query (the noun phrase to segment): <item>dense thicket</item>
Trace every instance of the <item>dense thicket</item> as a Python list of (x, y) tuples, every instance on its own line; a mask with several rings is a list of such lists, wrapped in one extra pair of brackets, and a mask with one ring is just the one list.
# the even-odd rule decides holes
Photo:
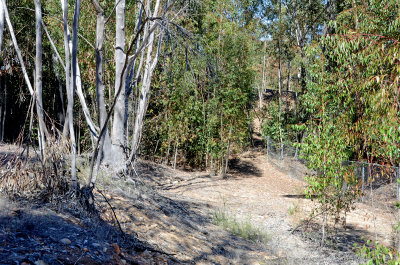
[(218, 169), (223, 169), (232, 150), (239, 149), (249, 141), (252, 115), (250, 111), (254, 98), (254, 79), (255, 71), (254, 67), (255, 48), (260, 45), (259, 36), (253, 34), (256, 24), (249, 14), (252, 8), (251, 3), (240, 1), (209, 1), (199, 5), (194, 5), (188, 17), (182, 18), (182, 23), (190, 33), (184, 37), (184, 42), (180, 43), (176, 41), (176, 37), (170, 36), (171, 44), (167, 47), (162, 59), (164, 64), (160, 66), (157, 79), (154, 83), (156, 96), (153, 97), (149, 108), (149, 118), (146, 125), (145, 142), (143, 153), (151, 157), (163, 158), (165, 162), (171, 161), (175, 165), (177, 160), (182, 164)]

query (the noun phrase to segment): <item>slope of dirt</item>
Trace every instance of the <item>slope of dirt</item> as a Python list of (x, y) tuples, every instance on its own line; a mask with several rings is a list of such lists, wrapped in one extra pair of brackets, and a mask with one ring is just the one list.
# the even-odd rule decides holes
[[(348, 216), (350, 229), (339, 233), (336, 242), (332, 242), (325, 247), (320, 247), (315, 231), (291, 233), (293, 227), (309, 214), (314, 204), (302, 196), (302, 191), (305, 185), (303, 181), (288, 176), (268, 164), (262, 152), (252, 150), (230, 161), (230, 175), (224, 179), (216, 175), (205, 172), (187, 172), (176, 170), (149, 162), (142, 161), (138, 163), (136, 168), (138, 175), (134, 181), (114, 176), (111, 169), (104, 168), (98, 179), (99, 191), (95, 191), (96, 203), (100, 215), (105, 222), (95, 222), (89, 219), (75, 217), (67, 211), (61, 211), (41, 205), (33, 207), (3, 200), (0, 204), (0, 264), (96, 264), (359, 264), (360, 260), (354, 253), (351, 246), (355, 242), (360, 242), (361, 236), (373, 236), (380, 239), (390, 238), (391, 228), (389, 214), (361, 203), (356, 211)], [(243, 220), (250, 220), (252, 224), (266, 232), (270, 239), (266, 242), (252, 242), (236, 236), (213, 224), (213, 214), (220, 208)], [(119, 230), (119, 225), (123, 231), (123, 237)]]
[[(156, 192), (152, 187), (151, 183), (157, 183), (157, 180), (167, 180), (173, 178), (176, 173), (171, 170), (147, 163), (143, 163), (137, 168), (142, 181), (136, 184), (127, 182), (113, 183), (114, 192), (106, 194), (106, 198), (115, 209), (116, 214), (123, 230), (129, 233), (134, 231), (139, 239), (148, 243), (158, 249), (170, 254), (182, 264), (281, 264), (285, 262), (285, 258), (275, 254), (269, 246), (260, 244), (243, 239), (228, 232), (213, 224), (211, 217), (213, 210), (210, 204), (177, 195), (172, 193)], [(112, 212), (99, 197), (103, 216), (111, 222), (113, 222)]]
[(12, 202), (5, 199), (0, 199), (0, 264), (18, 264), (24, 265), (33, 264), (39, 265), (52, 264), (176, 264), (180, 263), (168, 254), (159, 251), (148, 244), (137, 239), (134, 234), (127, 234), (123, 237), (113, 226), (95, 218), (76, 217), (67, 211), (61, 213), (47, 206), (51, 205), (42, 205), (23, 202)]
[(287, 264), (359, 264), (360, 260), (354, 253), (353, 243), (365, 243), (365, 239), (378, 240), (387, 245), (393, 245), (393, 226), (396, 220), (391, 209), (375, 206), (368, 203), (356, 203), (356, 209), (347, 215), (347, 230), (339, 229), (329, 237), (326, 247), (321, 248), (318, 241), (320, 237), (317, 229), (306, 232), (291, 233), (293, 227), (303, 219), (307, 218), (315, 206), (313, 202), (304, 198), (303, 193), (305, 182), (286, 175), (267, 163), (265, 156), (261, 153), (253, 150), (242, 155), (231, 163), (231, 173), (228, 179), (223, 179), (218, 176), (201, 172), (194, 173), (182, 172), (176, 172), (169, 177), (153, 178), (153, 182), (158, 183), (158, 187), (167, 197), (179, 198), (198, 203), (209, 204), (214, 209), (223, 207), (239, 217), (246, 219), (250, 218), (255, 225), (263, 228), (271, 234), (272, 240), (266, 244), (276, 255), (285, 257)]

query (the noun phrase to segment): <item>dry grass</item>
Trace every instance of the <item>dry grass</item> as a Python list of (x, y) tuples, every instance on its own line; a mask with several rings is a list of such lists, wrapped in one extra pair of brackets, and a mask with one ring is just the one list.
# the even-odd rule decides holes
[(220, 226), (234, 234), (239, 236), (245, 239), (250, 240), (256, 242), (265, 242), (269, 240), (270, 236), (264, 231), (260, 228), (255, 226), (251, 221), (251, 216), (249, 216), (245, 219), (241, 219), (234, 215), (230, 213), (224, 207), (216, 210), (213, 214), (213, 221), (216, 225)]
[(48, 201), (68, 192), (69, 190), (70, 178), (68, 166), (68, 158), (69, 150), (68, 145), (54, 140), (46, 148), (46, 157), (42, 160), (37, 153), (30, 156), (27, 155), (28, 151), (26, 147), (21, 149), (21, 151), (10, 155), (5, 155), (1, 157), (1, 161), (2, 168), (0, 176), (0, 192), (14, 198), (38, 199)]

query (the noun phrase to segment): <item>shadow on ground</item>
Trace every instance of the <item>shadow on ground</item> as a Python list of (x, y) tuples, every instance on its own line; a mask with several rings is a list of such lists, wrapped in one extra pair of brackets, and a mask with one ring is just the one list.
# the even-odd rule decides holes
[(233, 158), (235, 159), (230, 159), (228, 164), (229, 172), (230, 175), (238, 175), (242, 177), (260, 177), (262, 176), (262, 172), (252, 163), (248, 161), (244, 161), (244, 160), (237, 158)]
[[(155, 249), (146, 243), (138, 240), (133, 233), (122, 234), (110, 224), (95, 217), (77, 218), (67, 213), (57, 213), (43, 205), (33, 205), (25, 202), (30, 208), (23, 206), (19, 203), (1, 200), (0, 207), (0, 264), (118, 264), (137, 264), (145, 262), (155, 264), (180, 264), (178, 260)], [(158, 263), (153, 260), (166, 261)]]
[[(159, 193), (154, 188), (164, 187), (164, 191), (169, 189), (167, 185), (161, 183), (170, 178), (169, 172), (161, 170), (147, 171), (155, 166), (142, 164), (137, 166), (137, 170), (141, 178), (142, 183), (126, 183), (113, 193), (108, 193), (107, 198), (114, 208), (122, 227), (126, 231), (133, 231), (137, 234), (139, 239), (164, 252), (168, 253), (182, 263), (192, 264), (196, 263), (205, 264), (261, 264), (265, 263), (272, 264), (282, 264), (284, 258), (277, 258), (272, 249), (268, 249), (268, 242), (263, 244), (246, 240), (230, 233), (213, 224), (213, 210), (210, 205), (182, 197), (176, 194), (165, 192)], [(104, 206), (101, 210), (103, 216), (111, 216), (110, 209)], [(204, 182), (210, 179), (206, 176), (200, 176), (192, 179), (200, 178)], [(154, 185), (153, 180), (157, 180), (158, 184)], [(104, 205), (99, 197), (98, 202)], [(112, 217), (107, 221), (112, 222)]]

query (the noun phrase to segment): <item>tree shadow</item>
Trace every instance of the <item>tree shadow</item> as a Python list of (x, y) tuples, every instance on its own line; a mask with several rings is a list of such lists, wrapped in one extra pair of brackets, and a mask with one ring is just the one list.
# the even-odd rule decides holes
[(132, 233), (121, 234), (115, 227), (96, 216), (92, 215), (83, 216), (79, 218), (72, 216), (69, 212), (58, 213), (48, 208), (45, 204), (41, 205), (28, 202), (20, 203), (1, 201), (0, 202), (0, 264), (35, 264), (40, 260), (48, 264), (122, 264), (122, 259), (131, 264), (137, 264), (138, 257), (146, 251), (166, 258), (177, 265), (180, 260), (164, 255), (145, 242), (140, 240)]
[(310, 199), (318, 197), (316, 195), (312, 195), (298, 194), (284, 194), (286, 195), (282, 195), (282, 197), (289, 198), (304, 199)]
[(229, 170), (228, 171), (228, 176), (239, 176), (244, 177), (242, 176), (249, 177), (262, 177), (262, 172), (252, 163), (251, 162), (242, 160), (238, 158), (234, 158), (229, 160), (228, 166)]
[(157, 248), (172, 254), (178, 259), (180, 264), (195, 264), (203, 262), (215, 264), (248, 264), (252, 261), (262, 261), (266, 255), (273, 256), (273, 250), (268, 248), (268, 244), (259, 244), (244, 239), (232, 234), (213, 224), (212, 214), (213, 210), (209, 204), (184, 199), (175, 194), (161, 194), (151, 189), (142, 190), (139, 186), (136, 194), (128, 194), (122, 190), (109, 201), (117, 211), (126, 213), (121, 220), (121, 226), (132, 229), (136, 229), (139, 237), (146, 241), (156, 242)]
[[(367, 239), (373, 237), (374, 235), (366, 230), (362, 229), (359, 229), (352, 225), (347, 225), (344, 227), (329, 228), (326, 234), (325, 242), (323, 246), (325, 249), (329, 249), (339, 251), (342, 253), (355, 253), (355, 245), (361, 246), (367, 243)], [(299, 234), (307, 240), (320, 245), (322, 238), (322, 233), (321, 224), (314, 222), (310, 222), (305, 226), (300, 229), (295, 231), (294, 233)]]

